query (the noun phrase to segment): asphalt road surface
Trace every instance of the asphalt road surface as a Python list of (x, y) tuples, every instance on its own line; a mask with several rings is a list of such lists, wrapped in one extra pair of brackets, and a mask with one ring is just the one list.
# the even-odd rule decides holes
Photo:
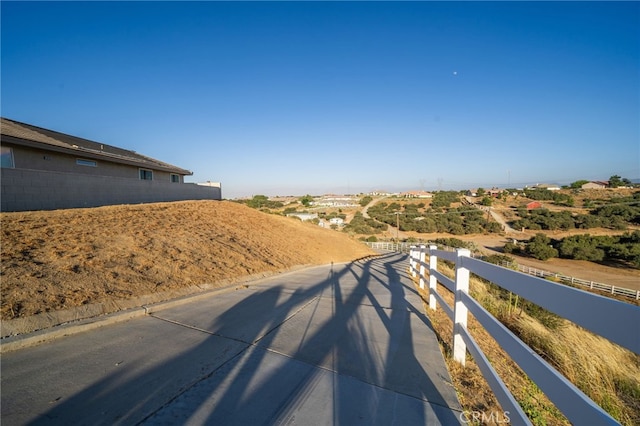
[(416, 425), (459, 424), (461, 409), (428, 319), (423, 314), (422, 303), (407, 275), (407, 256), (387, 253), (381, 257), (351, 263), (309, 268), (257, 281), (240, 290), (223, 292), (153, 312), (149, 315), (71, 335), (36, 346), (3, 353), (1, 369), (1, 421), (3, 426), (33, 424), (60, 425), (204, 424), (223, 425), (297, 424), (302, 425)]

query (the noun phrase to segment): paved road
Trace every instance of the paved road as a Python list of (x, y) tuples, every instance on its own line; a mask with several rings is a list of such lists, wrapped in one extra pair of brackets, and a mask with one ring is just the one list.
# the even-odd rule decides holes
[(63, 425), (162, 424), (204, 424), (227, 425), (288, 424), (312, 425), (335, 424), (425, 425), (458, 423), (461, 410), (428, 319), (422, 314), (422, 305), (406, 272), (406, 256), (391, 253), (372, 260), (312, 268), (264, 279), (240, 290), (216, 294), (183, 305), (166, 308), (146, 316), (62, 338), (34, 347), (2, 354), (1, 399), (2, 426), (32, 424)]

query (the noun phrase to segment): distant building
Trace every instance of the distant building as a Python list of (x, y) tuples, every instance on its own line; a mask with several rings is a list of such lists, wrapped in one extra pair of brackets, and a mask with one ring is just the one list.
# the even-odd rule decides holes
[(586, 183), (581, 186), (582, 189), (604, 189), (609, 187), (609, 182), (607, 181), (591, 181), (587, 183)]
[(557, 185), (553, 184), (537, 184), (529, 188), (532, 189), (545, 189), (551, 191), (556, 191), (561, 190), (561, 187)]
[[(502, 192), (505, 190), (497, 188), (492, 188), (484, 191), (483, 195), (484, 195), (495, 198), (499, 197)], [(479, 188), (477, 189), (470, 189), (466, 191), (465, 195), (468, 196), (477, 197), (479, 193)]]
[(496, 198), (500, 196), (504, 191), (503, 189), (495, 188), (495, 187), (486, 191), (487, 195), (491, 197)]
[(341, 226), (344, 224), (344, 220), (343, 219), (338, 217), (334, 217), (329, 220), (329, 223), (332, 224), (336, 225)]
[(300, 220), (305, 221), (316, 219), (318, 218), (318, 214), (314, 213), (291, 213), (287, 214), (287, 217), (298, 217)]
[(375, 190), (370, 192), (366, 195), (375, 196), (387, 196), (392, 195), (392, 193), (382, 190)]
[(400, 193), (400, 196), (404, 198), (418, 198), (423, 199), (432, 198), (434, 194), (424, 191), (406, 191), (408, 192), (404, 192)]
[(542, 208), (542, 204), (538, 201), (533, 201), (526, 204), (526, 208), (527, 210), (531, 210), (535, 209)]
[(319, 199), (314, 201), (312, 204), (319, 207), (335, 207), (342, 208), (355, 207), (358, 205), (357, 200), (351, 197), (347, 196), (335, 195), (331, 194), (329, 195), (325, 195)]
[(216, 182), (206, 181), (208, 182), (198, 183), (196, 185), (205, 186), (217, 188), (221, 188), (221, 182)]

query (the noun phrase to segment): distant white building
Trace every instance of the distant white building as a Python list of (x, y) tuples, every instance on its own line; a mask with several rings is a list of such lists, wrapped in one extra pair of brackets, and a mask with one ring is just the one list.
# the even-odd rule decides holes
[(530, 188), (535, 189), (546, 189), (550, 191), (556, 191), (561, 190), (561, 187), (557, 185), (549, 184), (537, 184)]
[(373, 196), (389, 196), (393, 194), (389, 192), (382, 190), (375, 190), (370, 192), (366, 195)]
[(408, 191), (400, 194), (401, 197), (408, 198), (421, 198), (423, 199), (428, 198), (432, 198), (434, 194), (424, 191)]
[(289, 217), (293, 216), (297, 217), (303, 221), (311, 220), (316, 219), (318, 218), (318, 214), (314, 213), (290, 213), (286, 216)]
[(344, 220), (343, 219), (338, 217), (334, 217), (329, 220), (329, 223), (332, 224), (336, 225), (341, 226), (344, 224)]
[(219, 188), (221, 188), (221, 182), (216, 182), (206, 181), (208, 182), (198, 183), (197, 184), (197, 185), (204, 186)]
[(357, 200), (353, 198), (348, 196), (332, 195), (326, 195), (318, 200), (314, 201), (313, 206), (330, 207), (357, 207)]

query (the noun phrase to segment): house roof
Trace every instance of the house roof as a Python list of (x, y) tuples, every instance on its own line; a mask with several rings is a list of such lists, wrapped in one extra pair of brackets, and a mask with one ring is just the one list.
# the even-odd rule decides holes
[(184, 175), (192, 175), (191, 171), (142, 155), (132, 151), (50, 130), (12, 120), (1, 117), (0, 132), (2, 136), (2, 141), (60, 152), (70, 153), (84, 157), (125, 164)]

